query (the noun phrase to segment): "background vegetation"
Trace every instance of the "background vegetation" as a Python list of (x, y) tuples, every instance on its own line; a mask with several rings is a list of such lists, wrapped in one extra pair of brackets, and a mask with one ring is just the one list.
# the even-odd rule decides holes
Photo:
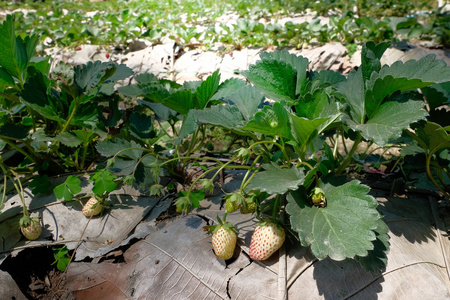
[[(361, 44), (370, 40), (376, 42), (419, 38), (430, 40), (449, 46), (450, 17), (439, 10), (436, 2), (420, 0), (416, 1), (331, 0), (323, 1), (257, 0), (241, 0), (221, 1), (217, 0), (155, 1), (135, 1), (113, 0), (99, 2), (54, 0), (56, 1), (35, 2), (27, 1), (14, 3), (4, 1), (0, 3), (0, 9), (11, 11), (19, 9), (16, 13), (16, 32), (23, 34), (38, 34), (41, 38), (40, 51), (45, 47), (75, 47), (80, 44), (106, 45), (120, 49), (126, 48), (128, 42), (135, 39), (143, 38), (154, 43), (160, 43), (163, 37), (168, 37), (183, 45), (193, 45), (211, 49), (219, 43), (229, 49), (251, 46), (303, 47), (311, 43), (324, 43), (330, 41), (339, 41), (346, 45)], [(309, 22), (298, 23), (288, 22), (284, 24), (277, 21), (284, 17), (299, 16), (308, 12), (318, 17)], [(227, 24), (219, 22), (224, 15), (235, 16), (236, 22)], [(330, 17), (328, 25), (320, 21), (320, 16)], [(2, 15), (0, 22), (6, 17)]]

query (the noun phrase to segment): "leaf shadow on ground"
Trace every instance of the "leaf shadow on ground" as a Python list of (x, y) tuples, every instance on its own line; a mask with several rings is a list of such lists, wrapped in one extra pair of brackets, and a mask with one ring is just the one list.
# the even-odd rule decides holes
[(437, 237), (434, 228), (434, 220), (430, 205), (432, 205), (429, 200), (422, 197), (410, 194), (407, 199), (394, 197), (378, 197), (378, 209), (387, 225), (388, 225), (391, 233), (399, 237), (403, 236), (408, 241), (411, 243), (425, 243), (431, 241), (435, 241)]
[(316, 281), (319, 294), (325, 298), (323, 299), (346, 299), (350, 298), (355, 299), (378, 299), (378, 295), (382, 290), (381, 283), (385, 280), (382, 274), (384, 270), (376, 273), (372, 273), (365, 270), (355, 261), (348, 259), (341, 261), (334, 261), (328, 258), (321, 261), (315, 261), (314, 266), (313, 277)]

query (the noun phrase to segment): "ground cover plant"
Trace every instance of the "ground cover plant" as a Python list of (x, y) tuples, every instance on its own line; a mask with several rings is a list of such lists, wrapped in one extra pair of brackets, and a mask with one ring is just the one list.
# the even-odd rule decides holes
[[(347, 172), (369, 156), (356, 150), (362, 142), (386, 147), (394, 144), (402, 148), (401, 164), (412, 156), (425, 168), (428, 179), (448, 199), (450, 191), (448, 176), (450, 142), (448, 113), (443, 106), (450, 104), (450, 68), (430, 55), (418, 61), (399, 62), (382, 66), (380, 59), (390, 43), (368, 42), (362, 45), (361, 66), (346, 76), (334, 71), (312, 71), (307, 59), (282, 50), (260, 53), (260, 60), (243, 72), (246, 79), (230, 79), (222, 82), (219, 70), (202, 81), (179, 83), (157, 77), (149, 73), (135, 74), (127, 66), (109, 62), (91, 62), (74, 67), (63, 63), (50, 70), (50, 58), (36, 56), (40, 36), (18, 34), (17, 16), (8, 16), (0, 26), (0, 143), (3, 180), (0, 214), (11, 189), (22, 195), (24, 185), (31, 187), (34, 194), (53, 192), (56, 197), (65, 201), (79, 200), (80, 174), (87, 174), (93, 183), (92, 194), (82, 199), (86, 204), (82, 214), (89, 218), (108, 211), (108, 194), (122, 185), (132, 185), (148, 195), (157, 196), (174, 192), (177, 182), (184, 186), (173, 203), (178, 213), (187, 213), (198, 208), (217, 185), (216, 180), (225, 169), (240, 170), (245, 174), (238, 190), (224, 195), (225, 214), (218, 217), (218, 225), (207, 228), (213, 235), (213, 247), (218, 257), (225, 259), (232, 257), (236, 241), (235, 227), (225, 219), (232, 213), (253, 214), (258, 223), (250, 246), (250, 258), (264, 261), (280, 248), (286, 238), (297, 239), (319, 259), (355, 259), (368, 270), (375, 271), (385, 268), (390, 245), (387, 226), (378, 210), (376, 199), (369, 194), (370, 188), (355, 179), (349, 180)], [(40, 229), (34, 226), (46, 222), (32, 217), (24, 203), (20, 226), (24, 236), (32, 240), (39, 237)], [(69, 264), (66, 249), (55, 249), (55, 262), (62, 270)], [(50, 180), (53, 175), (70, 173), (64, 183), (54, 187)], [(338, 151), (339, 141), (345, 138), (352, 140), (352, 146), (344, 153)], [(215, 151), (214, 143), (225, 144), (224, 135), (229, 138), (227, 147), (220, 153)], [(194, 165), (203, 171), (194, 177), (188, 171)], [(238, 26), (260, 26), (247, 21)], [(352, 20), (349, 13), (346, 18), (332, 21)], [(131, 85), (127, 79), (132, 76), (135, 80)]]
[[(20, 32), (40, 35), (42, 39), (39, 50), (52, 46), (65, 47), (76, 47), (81, 44), (94, 44), (123, 49), (131, 41), (139, 38), (159, 43), (165, 36), (184, 46), (194, 46), (210, 49), (220, 44), (229, 49), (252, 46), (305, 47), (311, 43), (323, 43), (331, 41), (338, 41), (348, 45), (362, 44), (367, 41), (406, 40), (417, 38), (436, 40), (444, 45), (448, 44), (448, 15), (439, 11), (427, 1), (420, 1), (413, 6), (412, 2), (402, 1), (393, 6), (388, 3), (373, 1), (362, 5), (362, 1), (334, 1), (328, 5), (305, 1), (300, 2), (255, 0), (251, 1), (183, 1), (175, 5), (173, 1), (124, 1), (120, 0), (101, 3), (55, 1), (36, 4), (27, 2), (16, 7), (33, 10), (28, 13), (16, 12), (21, 20), (16, 25)], [(318, 15), (326, 15), (330, 17), (329, 25), (317, 19), (308, 22), (280, 24), (276, 21), (285, 16), (304, 12), (308, 9)], [(237, 14), (237, 21), (233, 24), (216, 23), (219, 18), (231, 14)], [(41, 7), (51, 3), (51, 13)], [(329, 6), (334, 8), (330, 15)], [(266, 23), (263, 18), (271, 22)]]

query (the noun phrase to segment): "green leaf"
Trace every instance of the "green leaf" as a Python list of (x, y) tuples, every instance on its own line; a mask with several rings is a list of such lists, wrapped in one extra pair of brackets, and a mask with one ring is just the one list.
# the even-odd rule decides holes
[(120, 65), (110, 62), (106, 62), (96, 61), (94, 62), (89, 62), (86, 64), (75, 66), (74, 70), (75, 74), (74, 76), (76, 84), (80, 87), (84, 94), (89, 94), (93, 88), (101, 84), (107, 80), (111, 81), (115, 81), (124, 79), (132, 75), (133, 71), (125, 65)]
[(430, 111), (434, 110), (438, 107), (442, 105), (450, 102), (450, 83), (447, 83), (449, 87), (445, 88), (445, 84), (438, 84), (428, 87), (422, 88), (421, 90), (429, 106)]
[(192, 92), (188, 90), (182, 90), (174, 93), (171, 96), (164, 100), (163, 104), (169, 108), (179, 113), (186, 115), (190, 110), (195, 108), (194, 99)]
[(136, 137), (140, 139), (149, 139), (155, 137), (155, 132), (153, 129), (153, 118), (151, 115), (147, 115), (139, 113), (133, 112), (130, 116), (128, 122), (128, 127), (131, 133)]
[(418, 142), (421, 147), (425, 150), (428, 155), (432, 154), (444, 148), (450, 148), (450, 135), (438, 124), (431, 122), (426, 122), (424, 126), (416, 129), (415, 133), (408, 131), (404, 131), (409, 135)]
[(289, 114), (282, 103), (274, 102), (273, 107), (265, 106), (262, 110), (255, 114), (254, 118), (252, 119), (243, 127), (241, 129), (252, 131), (272, 136), (278, 135), (279, 136), (288, 138), (292, 138), (290, 122), (289, 121)]
[(230, 103), (235, 105), (239, 110), (243, 118), (248, 121), (254, 116), (258, 109), (262, 104), (264, 99), (260, 91), (253, 86), (248, 85), (242, 88), (236, 92), (228, 96), (226, 99), (230, 101)]
[(80, 138), (73, 134), (68, 132), (62, 132), (56, 136), (56, 139), (64, 145), (70, 147), (75, 147), (79, 146), (82, 142), (82, 141)]
[(286, 49), (282, 51), (266, 52), (261, 52), (260, 56), (262, 60), (275, 60), (284, 62), (292, 67), (296, 72), (296, 87), (295, 94), (299, 94), (305, 87), (307, 80), (307, 68), (309, 64), (309, 60), (306, 58), (301, 56), (297, 56), (288, 52)]
[[(444, 83), (450, 81), (450, 67), (442, 60), (436, 60), (434, 54), (430, 54), (417, 61), (415, 60), (410, 60), (404, 63), (401, 61), (397, 61), (390, 66), (384, 64), (379, 73), (379, 78), (383, 78), (390, 75), (394, 78), (399, 78), (403, 77), (409, 80), (419, 79), (422, 82), (431, 84), (438, 83)], [(372, 77), (370, 80), (373, 81)]]
[(362, 74), (364, 82), (369, 79), (373, 72), (378, 72), (381, 68), (381, 64), (380, 60), (383, 54), (390, 45), (390, 42), (384, 42), (376, 44), (372, 41), (363, 44), (361, 55), (361, 66)]
[(3, 68), (0, 65), (0, 87), (3, 86), (12, 86), (15, 84), (14, 80), (10, 74)]
[(374, 231), (376, 235), (376, 239), (373, 243), (374, 248), (373, 250), (369, 250), (368, 255), (364, 257), (358, 256), (355, 258), (366, 270), (374, 272), (378, 272), (387, 266), (387, 254), (389, 253), (390, 247), (389, 241), (390, 239), (389, 234), (388, 236), (389, 229), (382, 219), (379, 219), (377, 228)]
[(94, 181), (94, 185), (92, 189), (92, 190), (95, 194), (99, 196), (103, 196), (105, 192), (110, 192), (114, 191), (118, 184), (114, 181), (118, 177), (105, 169), (101, 169), (92, 175), (89, 179), (90, 182)]
[(208, 78), (204, 81), (201, 84), (196, 90), (195, 94), (194, 95), (196, 100), (195, 107), (197, 109), (204, 109), (211, 98), (218, 89), (220, 80), (220, 77), (219, 70), (216, 70), (212, 75), (208, 76)]
[(133, 141), (128, 141), (124, 139), (116, 138), (115, 139), (102, 141), (97, 144), (96, 148), (100, 155), (107, 157), (111, 157), (115, 155), (119, 157), (124, 157), (133, 159), (138, 160), (142, 155), (143, 151), (140, 145)]
[(377, 77), (374, 73), (371, 80), (367, 85), (367, 89), (365, 99), (365, 112), (368, 118), (372, 118), (387, 97), (398, 91), (403, 92), (413, 90), (424, 87), (430, 85), (430, 83), (422, 81), (418, 79), (395, 78), (390, 75), (382, 78), (373, 79)]
[(178, 144), (182, 143), (183, 139), (187, 138), (189, 135), (194, 133), (197, 127), (197, 121), (194, 116), (194, 110), (190, 110), (184, 117), (183, 120), (182, 125), (178, 133), (178, 137), (175, 139), (175, 143)]
[(212, 106), (203, 110), (194, 110), (193, 112), (196, 119), (201, 123), (203, 123), (222, 126), (234, 132), (239, 132), (239, 134), (246, 135), (245, 131), (238, 130), (237, 128), (244, 126), (248, 123), (249, 119), (253, 117), (257, 111), (259, 106), (262, 104), (263, 98), (259, 91), (254, 86), (244, 86), (244, 87), (226, 97), (230, 104)]
[(368, 140), (373, 140), (377, 145), (382, 146), (401, 135), (402, 130), (408, 128), (410, 124), (426, 118), (427, 112), (422, 109), (424, 105), (423, 101), (419, 100), (415, 100), (415, 94), (396, 94), (391, 97), (386, 102), (382, 104), (372, 118), (364, 124), (359, 124), (349, 121), (348, 120), (349, 127), (357, 131), (360, 131), (363, 137)]
[(363, 124), (365, 120), (365, 94), (364, 83), (361, 69), (357, 69), (359, 70), (350, 72), (346, 81), (343, 81), (338, 84), (338, 92), (342, 94), (345, 98), (345, 103), (348, 105), (347, 112), (351, 119), (358, 123)]
[(29, 187), (33, 188), (32, 189), (32, 193), (35, 195), (39, 193), (40, 193), (44, 194), (48, 192), (52, 184), (51, 183), (48, 177), (48, 175), (44, 174), (43, 176), (39, 176), (39, 175), (34, 176), (33, 180), (29, 183)]
[(299, 235), (300, 240), (303, 246), (310, 246), (313, 254), (319, 259), (323, 259), (328, 256), (335, 260), (342, 260), (359, 256), (364, 257), (368, 255), (369, 251), (374, 249), (373, 243), (377, 237), (375, 231), (379, 226), (380, 216), (376, 208), (377, 202), (372, 196), (368, 195), (369, 187), (361, 184), (356, 180), (340, 185), (336, 185), (332, 182), (325, 182), (321, 180), (319, 186), (323, 190), (326, 201), (326, 207), (318, 207), (312, 205), (303, 187), (290, 193), (287, 198), (288, 203), (286, 209), (290, 217), (292, 227)]
[(318, 135), (319, 131), (318, 130), (320, 126), (326, 122), (329, 118), (320, 118), (312, 120), (300, 117), (290, 114), (291, 122), (291, 128), (292, 134), (296, 142), (301, 146), (308, 146), (312, 140), (314, 138)]
[(48, 76), (51, 66), (50, 59), (50, 57), (32, 57), (30, 60), (29, 64), (29, 68), (32, 67), (39, 72), (45, 75), (46, 76)]
[[(45, 79), (42, 73), (38, 72), (34, 72), (33, 74), (29, 76), (23, 90), (20, 94), (21, 98), (21, 101), (39, 114), (46, 118), (56, 121), (60, 122), (64, 122), (64, 116), (65, 110), (61, 110), (57, 103), (55, 106), (50, 95), (47, 94), (47, 84)], [(60, 101), (61, 100), (54, 95), (52, 96), (55, 97), (55, 102)]]
[(255, 65), (250, 66), (248, 71), (241, 72), (251, 82), (268, 98), (277, 102), (284, 101), (290, 103), (294, 101), (295, 99), (297, 76), (296, 72), (291, 65), (289, 65), (282, 61), (272, 60), (265, 60), (257, 62)]
[(11, 139), (20, 140), (27, 138), (31, 128), (30, 126), (23, 126), (22, 124), (12, 123), (8, 123), (10, 122), (6, 123), (2, 126), (0, 126), (0, 136)]
[(231, 94), (235, 93), (245, 87), (246, 85), (245, 81), (241, 79), (235, 78), (231, 78), (224, 81), (224, 82), (220, 84), (218, 89), (216, 93), (211, 97), (211, 100), (220, 100), (224, 98), (228, 98)]
[[(192, 208), (196, 208), (200, 206), (200, 201), (202, 201), (205, 197), (205, 191), (203, 190), (199, 190), (197, 191), (192, 191), (189, 195), (189, 200), (192, 206)], [(178, 195), (178, 197), (187, 197), (188, 193), (189, 192), (184, 191), (180, 191)]]
[(282, 194), (290, 190), (296, 190), (300, 185), (304, 183), (305, 178), (305, 174), (299, 169), (294, 166), (290, 168), (282, 168), (272, 162), (271, 164), (263, 164), (264, 171), (257, 173), (246, 188), (246, 191), (257, 190), (271, 194)]
[(58, 200), (63, 198), (67, 201), (69, 201), (73, 199), (74, 195), (80, 192), (81, 192), (81, 183), (80, 179), (76, 176), (75, 175), (72, 175), (68, 176), (64, 183), (61, 184), (55, 187), (53, 191)]
[(23, 41), (20, 37), (16, 37), (15, 30), (15, 23), (12, 15), (7, 15), (6, 20), (1, 24), (0, 29), (0, 66), (4, 68), (10, 75), (21, 80), (25, 79), (24, 78), (23, 74), (26, 69), (27, 63), (28, 63), (27, 50)]
[(57, 262), (57, 266), (58, 270), (62, 272), (65, 271), (71, 259), (70, 257), (60, 257)]
[(205, 197), (205, 191), (203, 190), (200, 190), (196, 191), (192, 191), (190, 194), (189, 200), (191, 201), (193, 209), (194, 208), (196, 208), (200, 206), (200, 201), (202, 201)]
[(244, 120), (239, 110), (236, 106), (228, 105), (217, 105), (210, 108), (207, 108), (203, 110), (193, 110), (193, 114), (200, 124), (209, 124), (213, 125), (222, 126), (226, 128), (231, 130), (244, 125)]
[(93, 142), (94, 137), (98, 135), (94, 132), (85, 130), (73, 130), (72, 132), (75, 134), (82, 143), (85, 146), (89, 145), (92, 141)]

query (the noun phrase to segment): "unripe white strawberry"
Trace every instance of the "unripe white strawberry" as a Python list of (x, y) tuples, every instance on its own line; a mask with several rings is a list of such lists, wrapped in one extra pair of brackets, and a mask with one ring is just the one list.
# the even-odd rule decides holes
[(203, 228), (209, 232), (207, 233), (212, 233), (212, 244), (215, 255), (219, 258), (226, 260), (230, 259), (233, 256), (237, 241), (237, 237), (236, 233), (235, 228), (232, 224), (224, 219), (223, 221), (218, 217), (217, 217), (219, 224), (215, 225), (206, 226)]
[(101, 212), (103, 208), (103, 204), (97, 199), (95, 197), (91, 197), (82, 208), (82, 212), (84, 216), (89, 217), (97, 215)]
[(284, 229), (278, 226), (274, 223), (270, 221), (266, 221), (261, 223), (256, 227), (252, 236), (251, 243), (249, 249), (249, 255), (251, 259), (256, 260), (266, 260), (275, 252), (281, 247), (285, 240), (285, 233)]
[(28, 216), (23, 216), (20, 220), (20, 229), (25, 238), (29, 240), (35, 240), (39, 238), (42, 232), (42, 227), (39, 218), (31, 218)]

